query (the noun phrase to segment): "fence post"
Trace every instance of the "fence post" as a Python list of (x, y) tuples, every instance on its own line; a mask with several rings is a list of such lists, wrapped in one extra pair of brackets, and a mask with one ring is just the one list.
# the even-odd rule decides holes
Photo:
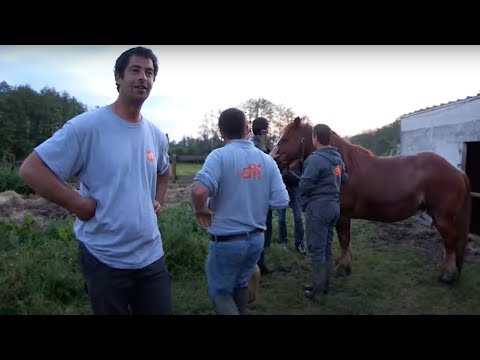
[(172, 162), (171, 164), (172, 168), (172, 172), (171, 172), (173, 179), (173, 183), (176, 183), (177, 178), (176, 169), (177, 160), (177, 156), (178, 155), (174, 154), (172, 156)]
[(15, 154), (11, 153), (9, 153), (8, 156), (8, 161), (11, 168), (12, 169), (14, 169), (16, 165), (16, 159)]

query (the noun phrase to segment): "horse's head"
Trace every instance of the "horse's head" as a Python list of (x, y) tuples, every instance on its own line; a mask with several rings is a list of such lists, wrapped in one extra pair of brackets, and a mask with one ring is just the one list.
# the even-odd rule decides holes
[(296, 117), (294, 121), (288, 124), (284, 129), (282, 135), (277, 144), (278, 150), (276, 160), (279, 167), (282, 172), (294, 166), (298, 163), (304, 161), (306, 157), (314, 151), (314, 147), (312, 137), (312, 127), (307, 123), (303, 122), (300, 117)]

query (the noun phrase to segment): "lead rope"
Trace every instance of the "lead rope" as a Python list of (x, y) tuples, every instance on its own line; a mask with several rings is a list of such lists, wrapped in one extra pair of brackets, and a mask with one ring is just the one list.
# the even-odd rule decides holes
[(305, 152), (305, 138), (302, 138), (301, 141), (301, 154), (300, 159), (297, 160), (290, 164), (289, 169), (289, 173), (295, 177), (299, 180), (300, 180), (300, 176), (297, 175), (293, 170), (297, 165), (298, 163), (300, 166), (300, 174), (304, 173), (303, 172), (303, 167)]

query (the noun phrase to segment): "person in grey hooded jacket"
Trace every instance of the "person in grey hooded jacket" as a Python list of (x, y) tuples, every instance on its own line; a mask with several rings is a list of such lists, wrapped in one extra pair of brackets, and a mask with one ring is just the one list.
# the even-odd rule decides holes
[(305, 296), (314, 301), (318, 296), (328, 292), (328, 288), (332, 267), (332, 247), (333, 230), (340, 214), (340, 186), (348, 181), (344, 163), (338, 150), (330, 145), (331, 135), (331, 128), (324, 124), (318, 124), (313, 129), (312, 139), (316, 149), (304, 162), (304, 170), (299, 183), (299, 197), (302, 208), (306, 214), (306, 241), (312, 264), (312, 286), (305, 286)]

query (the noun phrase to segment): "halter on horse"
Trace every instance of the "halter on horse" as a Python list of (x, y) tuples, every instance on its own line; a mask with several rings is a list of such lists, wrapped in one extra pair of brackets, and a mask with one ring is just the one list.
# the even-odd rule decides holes
[[(288, 162), (283, 162), (278, 158), (276, 159), (283, 177), (285, 175), (288, 173), (300, 180), (300, 176), (292, 169), (300, 168), (300, 173), (303, 173), (303, 164), (305, 160), (315, 149), (312, 142), (311, 147), (307, 148), (307, 144), (309, 144), (309, 140), (311, 137), (311, 133), (309, 138), (306, 136), (302, 135), (301, 140), (300, 138), (299, 154), (296, 158)], [(282, 135), (278, 141), (276, 145), (279, 149), (282, 142), (288, 142), (287, 135), (284, 130)], [(293, 121), (299, 122), (302, 120), (298, 117)]]

